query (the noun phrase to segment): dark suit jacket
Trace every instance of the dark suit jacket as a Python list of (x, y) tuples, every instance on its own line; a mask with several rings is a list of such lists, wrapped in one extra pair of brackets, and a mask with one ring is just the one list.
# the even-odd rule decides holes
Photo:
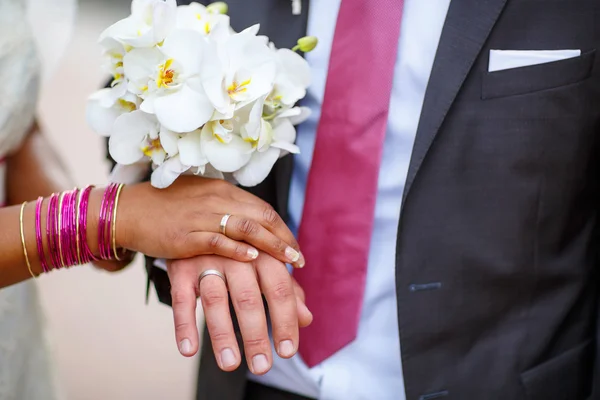
[[(396, 277), (402, 360), (407, 399), (583, 400), (600, 397), (595, 367), (599, 358), (597, 319), (598, 291), (597, 260), (598, 238), (600, 106), (600, 68), (596, 50), (600, 43), (600, 0), (452, 0), (445, 24), (427, 90), (408, 174), (397, 238)], [(261, 21), (261, 30), (280, 46), (290, 47), (306, 30), (308, 0), (303, 0), (303, 15), (293, 17), (288, 0), (229, 0), (232, 25), (239, 29)], [(198, 400), (242, 400), (246, 369), (226, 374), (217, 368), (207, 336), (205, 336), (198, 388)], [(487, 72), (490, 49), (539, 50), (582, 49), (582, 57), (492, 73)], [(291, 158), (282, 158), (266, 181), (252, 191), (275, 206), (282, 216), (286, 217)], [(169, 303), (169, 284), (163, 271), (148, 267), (161, 299)]]

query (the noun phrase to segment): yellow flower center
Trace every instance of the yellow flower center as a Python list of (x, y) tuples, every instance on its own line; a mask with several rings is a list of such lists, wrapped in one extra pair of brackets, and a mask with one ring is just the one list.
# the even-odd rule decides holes
[(243, 93), (247, 91), (247, 86), (251, 83), (251, 79), (242, 82), (238, 84), (238, 82), (234, 80), (231, 85), (227, 88), (227, 91), (230, 97), (232, 97), (236, 95), (236, 94)]
[(135, 111), (137, 108), (136, 104), (132, 102), (124, 100), (125, 99), (119, 99), (118, 102), (121, 107), (126, 110), (130, 112)]
[(154, 152), (162, 149), (162, 148), (159, 137), (155, 139), (151, 140), (150, 143), (142, 148), (142, 151), (146, 156), (151, 157)]
[(206, 22), (204, 26), (204, 30), (207, 35), (210, 33), (211, 29), (209, 22)]
[(173, 62), (173, 59), (168, 59), (165, 63), (159, 66), (159, 71), (158, 78), (156, 82), (158, 88), (166, 88), (173, 83), (174, 79), (175, 71), (170, 68)]

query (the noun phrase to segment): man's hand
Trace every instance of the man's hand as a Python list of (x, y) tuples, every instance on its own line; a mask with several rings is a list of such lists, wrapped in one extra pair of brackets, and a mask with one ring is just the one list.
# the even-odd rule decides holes
[[(271, 368), (273, 356), (271, 350), (266, 316), (261, 293), (265, 296), (268, 304), (274, 343), (280, 357), (290, 358), (297, 352), (299, 341), (299, 327), (305, 327), (311, 323), (312, 315), (304, 304), (304, 292), (290, 275), (285, 265), (269, 255), (262, 253), (255, 261), (246, 263), (218, 256), (202, 256), (168, 263), (168, 274), (170, 279), (176, 337), (180, 352), (185, 356), (192, 356), (198, 351), (199, 341), (196, 320), (196, 310), (197, 296), (201, 298), (207, 327), (210, 335), (217, 363), (223, 371), (234, 371), (240, 364), (241, 358), (230, 313), (229, 300), (230, 295), (237, 316), (243, 340), (245, 353), (250, 371), (256, 374), (264, 374)], [(227, 284), (218, 276), (208, 275), (198, 283), (198, 278), (202, 272), (209, 269), (219, 270), (226, 278)]]

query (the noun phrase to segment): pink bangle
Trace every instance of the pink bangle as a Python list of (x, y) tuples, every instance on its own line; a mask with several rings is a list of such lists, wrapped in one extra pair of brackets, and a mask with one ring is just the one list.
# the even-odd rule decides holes
[(36, 236), (36, 244), (42, 270), (45, 273), (49, 272), (49, 267), (45, 255), (43, 246), (43, 242), (41, 222), (41, 218), (43, 202), (43, 197), (39, 197), (37, 201), (36, 208), (35, 224)]
[(101, 204), (98, 235), (100, 258), (104, 260), (112, 260), (111, 247), (111, 229), (112, 211), (114, 204), (117, 190), (119, 185), (112, 182), (105, 190)]
[(52, 194), (49, 201), (47, 213), (47, 235), (50, 259), (51, 265), (51, 269), (58, 269), (60, 266), (60, 261), (58, 255), (58, 250), (56, 241), (57, 237), (57, 212), (58, 200), (59, 194)]
[(62, 213), (63, 223), (63, 233), (62, 237), (63, 243), (63, 251), (66, 267), (69, 267), (77, 264), (76, 255), (76, 250), (74, 246), (76, 242), (75, 237), (76, 227), (74, 219), (75, 219), (75, 206), (78, 190), (77, 189), (67, 192), (64, 200)]
[(92, 261), (97, 259), (89, 248), (87, 240), (87, 217), (88, 211), (89, 199), (93, 186), (88, 186), (82, 191), (81, 195), (81, 199), (79, 205), (79, 218), (78, 227), (79, 231), (78, 235), (79, 239), (79, 246), (81, 257), (81, 263), (88, 263)]

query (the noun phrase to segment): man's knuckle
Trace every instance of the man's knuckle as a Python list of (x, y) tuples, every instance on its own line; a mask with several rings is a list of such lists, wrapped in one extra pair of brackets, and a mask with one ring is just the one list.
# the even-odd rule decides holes
[(249, 337), (251, 338), (244, 339), (244, 347), (247, 349), (263, 349), (267, 348), (271, 345), (270, 344), (268, 339), (263, 337)]
[(186, 293), (180, 289), (172, 288), (171, 293), (172, 303), (174, 308), (187, 305), (188, 304), (190, 300), (190, 296)]
[(203, 290), (201, 296), (204, 303), (206, 307), (212, 307), (225, 304), (227, 300), (225, 294), (219, 290), (211, 289)]
[(187, 322), (179, 322), (175, 324), (175, 328), (176, 332), (184, 332), (188, 331), (191, 326), (191, 323), (186, 321)]
[(237, 308), (241, 311), (255, 310), (262, 306), (262, 301), (259, 294), (251, 290), (243, 290), (235, 297), (235, 301)]
[(282, 281), (277, 283), (273, 286), (271, 295), (273, 299), (278, 302), (285, 302), (290, 300), (294, 294), (291, 286), (289, 282)]
[(217, 344), (230, 342), (232, 337), (231, 333), (214, 329), (209, 328), (209, 332), (212, 342)]

